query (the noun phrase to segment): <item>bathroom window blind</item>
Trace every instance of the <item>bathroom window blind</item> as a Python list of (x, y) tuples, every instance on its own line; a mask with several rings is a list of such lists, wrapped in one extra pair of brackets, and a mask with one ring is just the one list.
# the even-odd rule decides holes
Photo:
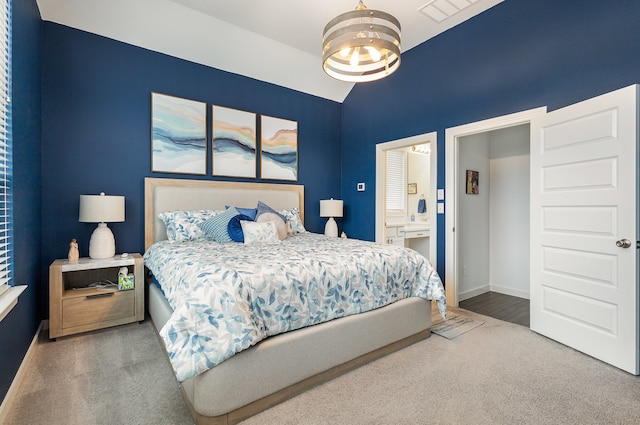
[(404, 150), (390, 150), (386, 152), (386, 210), (391, 211), (404, 212), (405, 208), (406, 177), (406, 156)]

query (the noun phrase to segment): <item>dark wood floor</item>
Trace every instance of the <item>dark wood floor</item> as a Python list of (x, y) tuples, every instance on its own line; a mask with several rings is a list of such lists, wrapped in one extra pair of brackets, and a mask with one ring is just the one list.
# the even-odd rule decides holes
[(517, 297), (494, 292), (488, 292), (460, 302), (459, 307), (473, 312), (509, 322), (529, 327), (530, 323), (529, 314), (530, 316), (529, 300)]

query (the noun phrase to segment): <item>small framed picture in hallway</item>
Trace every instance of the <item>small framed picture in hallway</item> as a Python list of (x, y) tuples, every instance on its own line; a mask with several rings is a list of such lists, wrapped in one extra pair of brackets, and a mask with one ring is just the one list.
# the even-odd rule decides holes
[(466, 194), (479, 194), (479, 172), (471, 170), (466, 170)]

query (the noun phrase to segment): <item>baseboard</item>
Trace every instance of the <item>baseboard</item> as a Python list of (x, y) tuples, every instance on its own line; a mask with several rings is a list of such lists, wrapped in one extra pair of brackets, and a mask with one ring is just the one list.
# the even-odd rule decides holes
[(528, 291), (520, 290), (517, 289), (490, 284), (491, 285), (485, 285), (478, 288), (473, 289), (458, 293), (459, 302), (472, 298), (476, 296), (481, 295), (489, 291), (522, 298), (526, 299), (530, 299), (530, 295)]
[(517, 297), (526, 299), (530, 299), (529, 291), (527, 291), (506, 287), (495, 285), (490, 285), (490, 291)]
[(484, 285), (484, 286), (466, 291), (458, 293), (458, 300), (459, 302), (485, 293), (491, 290), (489, 285)]
[(48, 328), (48, 320), (43, 320), (40, 324), (26, 353), (25, 354), (19, 368), (5, 397), (0, 406), (0, 424), (5, 423), (6, 417), (8, 414), (8, 410), (17, 394), (18, 390), (26, 372), (26, 366), (30, 359), (35, 347), (38, 342), (39, 335), (42, 330)]

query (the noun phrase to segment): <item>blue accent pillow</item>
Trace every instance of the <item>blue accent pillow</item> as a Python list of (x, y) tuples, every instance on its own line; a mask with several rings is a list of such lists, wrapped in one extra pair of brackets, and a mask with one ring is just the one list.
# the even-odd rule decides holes
[(240, 222), (243, 220), (246, 221), (254, 221), (250, 217), (241, 213), (233, 217), (229, 222), (227, 226), (227, 232), (230, 238), (235, 242), (244, 243), (244, 236), (241, 224)]
[(261, 201), (258, 201), (257, 207), (256, 218), (265, 213), (272, 213), (278, 215), (285, 223), (287, 219), (283, 214), (282, 214), (278, 212), (266, 204)]
[[(251, 221), (255, 221), (257, 210), (256, 208), (251, 208), (235, 207), (238, 212), (243, 215), (248, 216)], [(226, 206), (225, 208), (230, 208), (230, 206)]]
[(229, 221), (235, 216), (238, 215), (238, 211), (234, 207), (230, 207), (223, 212), (203, 222), (198, 225), (209, 239), (212, 239), (220, 243), (229, 243), (233, 241), (229, 235), (227, 229)]

